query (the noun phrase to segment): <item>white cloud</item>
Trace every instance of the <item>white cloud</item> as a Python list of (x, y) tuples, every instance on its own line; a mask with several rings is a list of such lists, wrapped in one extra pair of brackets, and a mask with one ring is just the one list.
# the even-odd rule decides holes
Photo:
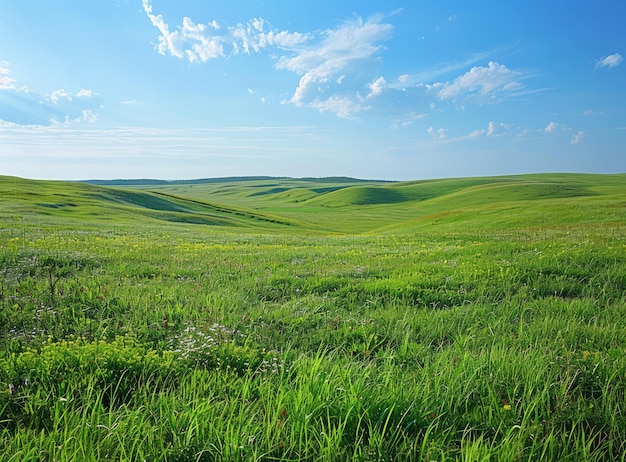
[(578, 131), (572, 138), (571, 137), (570, 144), (579, 144), (583, 143), (585, 135), (586, 134), (582, 131)]
[(237, 26), (228, 28), (232, 38), (233, 54), (259, 52), (263, 49), (271, 47), (275, 47), (281, 49), (293, 49), (297, 47), (302, 43), (306, 42), (309, 38), (308, 34), (294, 33), (290, 33), (287, 31), (278, 31), (270, 30), (265, 33), (265, 20), (261, 18), (254, 18), (245, 25), (239, 24)]
[(486, 53), (476, 53), (462, 61), (458, 61), (441, 63), (424, 71), (413, 74), (402, 74), (393, 81), (388, 84), (390, 88), (404, 90), (410, 87), (425, 87), (429, 90), (434, 90), (444, 86), (442, 82), (429, 83), (443, 75), (463, 69), (481, 60), (483, 60), (489, 55)]
[(601, 59), (596, 62), (596, 67), (608, 67), (609, 69), (617, 67), (623, 61), (623, 57), (618, 53), (616, 53), (605, 57)]
[(508, 128), (508, 126), (504, 124), (500, 123), (501, 124), (497, 124), (494, 122), (490, 121), (488, 124), (487, 132), (487, 136), (492, 136), (498, 134), (500, 131), (500, 129), (504, 129)]
[(321, 112), (329, 111), (332, 112), (341, 118), (353, 118), (354, 114), (360, 112), (366, 108), (355, 102), (349, 97), (343, 97), (336, 95), (334, 95), (324, 101), (315, 100), (308, 104)]
[(299, 83), (290, 101), (297, 106), (307, 103), (320, 85), (327, 88), (330, 80), (339, 76), (358, 63), (371, 58), (381, 49), (378, 43), (389, 38), (392, 26), (380, 22), (381, 16), (375, 16), (365, 21), (359, 18), (344, 24), (336, 29), (324, 31), (322, 42), (309, 45), (292, 57), (282, 56), (276, 64), (276, 69), (285, 69), (301, 75)]
[(401, 118), (394, 122), (391, 126), (393, 129), (397, 129), (413, 125), (413, 122), (419, 120), (424, 119), (427, 115), (424, 113), (419, 113), (411, 112), (407, 114), (403, 114), (402, 118)]
[(13, 83), (16, 80), (9, 77), (7, 76), (11, 73), (9, 69), (4, 67), (0, 67), (0, 89), (14, 89)]
[(477, 95), (483, 98), (492, 98), (497, 94), (501, 94), (510, 93), (521, 89), (522, 85), (518, 80), (522, 77), (520, 72), (512, 70), (503, 65), (496, 62), (489, 62), (487, 67), (474, 67), (464, 74), (458, 77), (451, 83), (445, 83), (442, 89), (437, 93), (441, 100), (454, 98), (465, 95)]
[(566, 125), (567, 124), (557, 123), (553, 121), (550, 121), (543, 129), (539, 129), (538, 132), (551, 133), (563, 132), (567, 132), (571, 131), (571, 128)]
[(133, 100), (125, 100), (120, 102), (120, 104), (124, 105), (133, 106), (139, 106), (143, 104), (139, 101)]
[(498, 123), (490, 121), (485, 129), (480, 129), (472, 131), (468, 136), (470, 138), (475, 138), (479, 136), (495, 136), (505, 134), (511, 127), (510, 125), (503, 123)]
[(190, 63), (206, 62), (212, 59), (240, 54), (250, 54), (268, 47), (273, 47), (290, 49), (308, 40), (307, 34), (291, 33), (284, 31), (265, 30), (267, 24), (263, 18), (254, 18), (246, 24), (238, 24), (219, 33), (223, 29), (214, 19), (205, 24), (198, 24), (188, 17), (184, 17), (182, 24), (172, 31), (162, 15), (154, 15), (151, 0), (143, 0), (142, 4), (145, 12), (151, 22), (160, 32), (156, 49), (161, 55), (170, 55), (180, 59), (186, 58)]
[[(101, 107), (102, 101), (100, 97), (91, 90), (81, 89), (75, 94), (64, 89), (58, 89), (47, 95), (32, 90), (25, 86), (17, 88), (12, 84), (16, 80), (11, 79), (8, 85), (3, 85), (0, 77), (0, 116), (0, 120), (20, 126), (47, 126), (56, 124), (79, 123), (94, 123), (98, 117), (98, 111)], [(0, 71), (0, 76), (6, 76), (10, 71), (2, 67)]]
[(77, 119), (77, 122), (95, 123), (97, 121), (99, 114), (91, 109), (87, 109), (82, 111), (82, 118)]
[(387, 86), (387, 83), (383, 77), (380, 77), (368, 85), (370, 92), (367, 96), (367, 98), (370, 98), (378, 96), (382, 93)]
[(55, 104), (59, 103), (60, 100), (64, 99), (70, 102), (72, 101), (72, 94), (67, 92), (66, 91), (62, 89), (58, 89), (58, 90), (53, 91), (51, 95), (50, 96), (50, 100)]
[(557, 129), (559, 125), (556, 123), (552, 121), (545, 127), (544, 131), (547, 133), (551, 133), (557, 130)]
[(180, 58), (184, 56), (180, 42), (178, 32), (170, 33), (168, 25), (165, 23), (164, 18), (160, 15), (152, 15), (152, 7), (149, 0), (143, 0), (143, 7), (147, 15), (151, 22), (162, 34), (158, 37), (159, 42), (156, 48), (160, 54), (165, 55), (167, 51), (174, 56)]
[(9, 89), (14, 88), (12, 84), (15, 80), (5, 76), (0, 76), (0, 89)]
[(440, 128), (436, 130), (435, 130), (432, 126), (427, 129), (428, 134), (432, 136), (434, 139), (438, 139), (441, 140), (446, 139), (446, 134), (447, 130)]

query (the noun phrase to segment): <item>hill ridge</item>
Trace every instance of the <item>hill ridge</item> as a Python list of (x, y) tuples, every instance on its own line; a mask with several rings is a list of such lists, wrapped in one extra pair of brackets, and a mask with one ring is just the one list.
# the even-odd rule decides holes
[(102, 180), (98, 179), (80, 180), (76, 182), (102, 186), (115, 186), (130, 185), (134, 186), (147, 185), (168, 185), (191, 184), (207, 184), (218, 183), (243, 182), (273, 180), (292, 180), (316, 182), (321, 181), (344, 182), (383, 182), (396, 183), (392, 180), (373, 180), (361, 179), (343, 176), (319, 177), (298, 177), (276, 176), (231, 176), (225, 177), (190, 179), (168, 180), (145, 178), (147, 179), (122, 179)]

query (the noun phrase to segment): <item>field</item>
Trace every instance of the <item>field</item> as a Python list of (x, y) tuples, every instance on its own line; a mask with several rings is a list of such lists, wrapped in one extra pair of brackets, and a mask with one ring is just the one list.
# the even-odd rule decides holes
[(359, 461), (589, 461), (626, 461), (626, 175), (549, 174), (390, 183), (349, 179), (236, 178), (190, 182), (120, 182), (116, 185), (35, 181), (0, 176), (0, 461), (31, 461), (246, 461), (250, 460)]

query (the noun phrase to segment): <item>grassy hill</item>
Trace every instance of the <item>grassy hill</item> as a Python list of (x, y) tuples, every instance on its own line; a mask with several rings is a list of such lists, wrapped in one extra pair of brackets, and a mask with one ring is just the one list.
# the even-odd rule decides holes
[(150, 222), (159, 221), (218, 226), (241, 227), (259, 227), (276, 225), (291, 226), (289, 220), (269, 214), (230, 206), (222, 206), (196, 199), (180, 197), (170, 193), (133, 190), (71, 182), (37, 181), (8, 177), (0, 177), (0, 193), (2, 200), (0, 207), (0, 218), (7, 220), (21, 220), (26, 217), (47, 222), (79, 222), (83, 224), (108, 222), (120, 224), (131, 224), (136, 220)]
[(533, 225), (548, 226), (567, 223), (618, 222), (624, 219), (623, 203), (626, 192), (626, 175), (543, 174), (493, 177), (430, 180), (396, 183), (358, 180), (346, 178), (302, 179), (253, 177), (169, 182), (150, 180), (116, 181), (114, 186), (77, 183), (33, 181), (0, 176), (1, 212), (4, 219), (24, 215), (73, 220), (131, 222), (136, 219), (254, 229), (280, 230), (287, 227), (293, 232), (374, 233), (382, 230), (399, 232), (424, 227), (457, 227), (464, 221), (481, 228)]
[(370, 182), (329, 182), (323, 179), (305, 181), (293, 179), (278, 179), (241, 182), (237, 181), (200, 185), (181, 184), (137, 187), (143, 190), (171, 192), (183, 197), (192, 197), (273, 214), (298, 221), (299, 225), (312, 230), (346, 233), (413, 230), (417, 227), (461, 227), (461, 221), (468, 220), (472, 227), (487, 228), (530, 226), (550, 226), (559, 224), (623, 220), (623, 211), (620, 207), (626, 193), (626, 175), (544, 174), (491, 177), (447, 179), (392, 183)]

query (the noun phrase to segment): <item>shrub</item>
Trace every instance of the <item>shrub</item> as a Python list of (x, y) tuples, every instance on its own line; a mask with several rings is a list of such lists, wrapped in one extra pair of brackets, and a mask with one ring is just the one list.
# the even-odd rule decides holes
[(162, 384), (166, 382), (172, 369), (173, 355), (166, 353), (162, 354), (141, 345), (131, 336), (117, 338), (111, 342), (99, 341), (90, 341), (80, 338), (47, 343), (40, 350), (30, 349), (0, 361), (0, 420), (3, 426), (12, 427), (19, 423), (36, 428), (47, 428), (50, 423), (50, 411), (60, 401), (77, 406), (97, 396), (104, 407), (118, 406), (128, 402), (137, 388), (141, 386)]

